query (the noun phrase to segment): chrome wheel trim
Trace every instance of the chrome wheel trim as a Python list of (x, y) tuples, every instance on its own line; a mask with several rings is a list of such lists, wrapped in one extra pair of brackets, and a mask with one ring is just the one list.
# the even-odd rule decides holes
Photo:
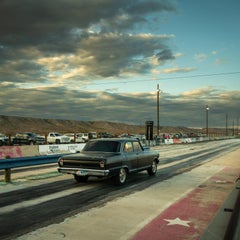
[(126, 171), (124, 168), (121, 168), (119, 172), (119, 179), (120, 183), (124, 183), (126, 180), (126, 174), (127, 176)]

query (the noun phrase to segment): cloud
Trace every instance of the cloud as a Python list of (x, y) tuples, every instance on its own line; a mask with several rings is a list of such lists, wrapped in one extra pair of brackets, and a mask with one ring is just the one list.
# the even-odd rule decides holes
[[(0, 96), (1, 100), (0, 109), (1, 114), (7, 115), (43, 118), (64, 119), (90, 121), (95, 120), (124, 122), (134, 124), (143, 124), (147, 120), (152, 120), (156, 122), (156, 92), (122, 93), (123, 94), (103, 91), (90, 91), (70, 90), (65, 87), (44, 87), (37, 89), (18, 89), (13, 85), (6, 84), (0, 84), (1, 89)], [(160, 125), (169, 126), (184, 126), (205, 127), (205, 107), (207, 103), (210, 107), (209, 118), (209, 126), (224, 127), (224, 121), (226, 113), (229, 113), (229, 119), (238, 118), (237, 114), (239, 109), (240, 91), (234, 91), (230, 92), (208, 87), (183, 93), (179, 95), (175, 95), (161, 91), (160, 98)]]
[(155, 22), (160, 12), (172, 12), (176, 11), (175, 7), (171, 2), (166, 0), (158, 1), (154, 0), (146, 1), (137, 0), (133, 1), (125, 0), (118, 1), (98, 0), (81, 1), (75, 0), (30, 1), (26, 0), (19, 1), (15, 0), (2, 0), (0, 4), (1, 11), (0, 20), (1, 29), (0, 46), (0, 64), (1, 80), (23, 83), (37, 83), (41, 85), (47, 82), (54, 85), (58, 84), (62, 85), (66, 81), (88, 81), (117, 76), (147, 73), (154, 67), (149, 61), (149, 57), (154, 57), (158, 60), (158, 64), (162, 64), (166, 61), (174, 58), (172, 51), (167, 45), (169, 39), (173, 37), (172, 35), (154, 35), (144, 32), (144, 27), (152, 24), (149, 17), (155, 16)]
[(167, 68), (163, 70), (159, 71), (159, 73), (163, 73), (167, 74), (172, 73), (189, 72), (194, 71), (197, 69), (194, 67), (189, 68), (191, 67), (186, 68), (174, 67), (172, 68)]
[(198, 53), (200, 54), (195, 54), (194, 59), (199, 62), (202, 62), (206, 60), (207, 59), (207, 55), (203, 53)]
[(214, 64), (217, 65), (223, 65), (227, 63), (229, 61), (227, 59), (221, 58), (217, 58), (214, 60)]
[[(31, 47), (28, 52), (27, 49), (16, 51), (15, 59), (12, 59), (9, 65), (9, 60), (7, 56), (4, 63), (0, 65), (0, 69), (3, 74), (2, 77), (9, 81), (11, 76), (13, 81), (28, 82), (51, 80), (52, 77), (66, 79), (75, 78), (80, 79), (84, 77), (90, 79), (117, 76), (128, 73), (148, 73), (154, 66), (148, 61), (148, 57), (155, 56), (159, 65), (168, 60), (174, 58), (170, 50), (164, 50), (165, 48), (164, 42), (171, 37), (158, 35), (144, 35), (112, 34), (100, 34), (102, 35), (88, 34), (87, 38), (80, 38), (75, 45), (76, 51), (75, 53), (62, 54), (61, 52), (49, 55), (45, 54), (41, 49), (34, 49)], [(155, 49), (159, 49), (158, 53), (154, 55)], [(31, 55), (31, 51), (36, 54), (35, 55)]]
[[(17, 40), (22, 40), (20, 44), (35, 40), (39, 42), (43, 40), (46, 35), (53, 38), (61, 33), (66, 33), (75, 28), (86, 29), (94, 25), (99, 25), (99, 28), (109, 32), (123, 30), (131, 28), (136, 24), (146, 21), (145, 18), (147, 14), (153, 13), (159, 14), (159, 12), (168, 11), (175, 11), (175, 7), (170, 1), (164, 0), (160, 1), (152, 0), (147, 1), (131, 0), (112, 1), (106, 0), (99, 1), (95, 0), (82, 1), (74, 0), (64, 1), (66, 0), (47, 0), (37, 1), (21, 0), (21, 2), (16, 0), (3, 0), (1, 3), (1, 19), (4, 26), (1, 33), (3, 38), (9, 43), (10, 42), (14, 43)], [(29, 37), (31, 39), (23, 39), (21, 36)]]
[(182, 93), (182, 96), (186, 98), (192, 98), (201, 97), (201, 98), (205, 97), (206, 98), (210, 96), (208, 95), (213, 93), (211, 92), (215, 91), (209, 86), (207, 86), (207, 87), (195, 89), (191, 91), (186, 91)]
[[(117, 93), (118, 86), (114, 89), (109, 84), (108, 91), (86, 91), (98, 81), (115, 82), (126, 81), (126, 89), (128, 79), (136, 79), (136, 84), (141, 84), (138, 80), (147, 77), (152, 73), (161, 73), (168, 74), (180, 72), (189, 72), (196, 69), (192, 67), (170, 67), (160, 71), (163, 65), (169, 62), (172, 63), (177, 57), (181, 57), (184, 53), (174, 53), (174, 49), (170, 44), (175, 34), (160, 34), (156, 27), (162, 24), (162, 13), (176, 13), (176, 7), (171, 0), (123, 0), (119, 1), (99, 0), (80, 1), (76, 0), (44, 0), (38, 1), (20, 0), (0, 0), (0, 26), (1, 30), (0, 41), (0, 114), (45, 118), (51, 118), (81, 120), (99, 120), (129, 122), (138, 124), (143, 123), (147, 120), (156, 120), (156, 93), (143, 92), (139, 93)], [(229, 93), (215, 89), (207, 88), (184, 93), (179, 95), (172, 95), (168, 93), (161, 93), (160, 106), (160, 122), (164, 125), (202, 126), (203, 109), (206, 102), (210, 102), (212, 106), (217, 106), (218, 100), (232, 112), (237, 112), (238, 92), (234, 92), (234, 98)], [(206, 54), (196, 54), (195, 59), (202, 61), (206, 59)], [(221, 125), (220, 110), (214, 123)], [(232, 101), (228, 100), (226, 96), (231, 97)]]

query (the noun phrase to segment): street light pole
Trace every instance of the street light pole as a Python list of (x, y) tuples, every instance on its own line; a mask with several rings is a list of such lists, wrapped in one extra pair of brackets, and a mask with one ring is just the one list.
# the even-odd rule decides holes
[(160, 93), (159, 84), (157, 84), (157, 136), (159, 136), (160, 128), (159, 112), (159, 107), (160, 109), (159, 104), (159, 95)]
[(236, 132), (236, 136), (238, 136), (238, 128), (239, 122), (239, 118), (237, 118), (237, 123)]
[(228, 136), (228, 114), (226, 114), (226, 136)]
[(206, 105), (206, 134), (207, 138), (209, 134), (208, 131), (208, 115), (209, 107), (210, 106)]
[(235, 124), (233, 119), (233, 131), (232, 135), (235, 136)]

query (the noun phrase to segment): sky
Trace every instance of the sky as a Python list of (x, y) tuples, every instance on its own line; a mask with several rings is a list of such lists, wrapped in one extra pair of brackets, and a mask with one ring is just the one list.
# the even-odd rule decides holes
[(62, 119), (86, 121), (107, 121), (143, 125), (147, 121), (153, 121), (157, 125), (157, 96), (159, 90), (159, 126), (181, 126), (201, 128), (206, 127), (206, 108), (208, 104), (208, 127), (226, 127), (226, 121), (229, 126), (235, 126), (239, 123), (240, 111), (240, 27), (239, 0), (205, 0), (199, 1), (183, 0), (37, 0), (0, 0), (0, 115), (53, 119)]

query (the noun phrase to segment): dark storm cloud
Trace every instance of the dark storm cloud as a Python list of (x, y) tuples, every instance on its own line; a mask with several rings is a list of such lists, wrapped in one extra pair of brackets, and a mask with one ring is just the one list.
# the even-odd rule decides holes
[[(85, 51), (85, 58), (93, 56), (95, 57), (88, 62), (88, 67), (90, 67), (92, 71), (98, 75), (103, 77), (116, 76), (123, 72), (129, 72), (140, 73), (147, 72), (153, 67), (148, 63), (149, 59), (148, 58), (154, 55), (154, 50), (156, 51), (162, 49), (166, 47), (164, 43), (168, 40), (167, 36), (138, 35), (133, 35), (109, 34), (105, 34), (105, 35), (89, 37), (88, 39), (84, 39), (80, 44)], [(161, 61), (173, 59), (173, 55), (172, 55), (170, 50), (167, 50), (168, 54), (161, 55)], [(76, 62), (77, 65), (80, 62)]]
[[(100, 1), (96, 0), (71, 0), (67, 1), (63, 0), (43, 0), (39, 1), (35, 0), (2, 0), (0, 3), (0, 27), (1, 31), (0, 42), (0, 70), (3, 74), (0, 77), (0, 81), (25, 82), (35, 82), (42, 83), (52, 80), (48, 78), (59, 77), (59, 71), (64, 72), (78, 72), (78, 74), (71, 74), (71, 80), (88, 79), (117, 76), (126, 73), (146, 73), (151, 70), (153, 66), (149, 63), (147, 58), (154, 55), (157, 52), (162, 53), (167, 48), (168, 55), (161, 55), (161, 61), (165, 61), (173, 58), (172, 54), (167, 45), (168, 36), (162, 37), (154, 35), (148, 38), (138, 34), (132, 34), (136, 28), (143, 30), (143, 24), (151, 24), (148, 16), (151, 14), (158, 16), (161, 12), (168, 11), (175, 12), (175, 6), (166, 0), (151, 0), (147, 1), (137, 0), (128, 0), (114, 1), (104, 0)], [(62, 58), (60, 65), (59, 62), (54, 66), (51, 58)], [(69, 60), (69, 55), (75, 56), (75, 60)], [(76, 69), (84, 69), (84, 73)], [(47, 57), (50, 61), (45, 61)]]
[[(37, 41), (37, 40), (41, 41), (47, 37), (60, 36), (74, 28), (85, 29), (94, 24), (99, 24), (108, 25), (109, 31), (118, 30), (117, 26), (123, 24), (127, 29), (131, 28), (135, 24), (142, 21), (146, 14), (164, 11), (175, 11), (174, 6), (166, 0), (158, 1), (151, 0), (147, 1), (135, 0), (124, 0), (118, 1), (100, 0), (71, 0), (67, 1), (63, 0), (43, 0), (39, 1), (35, 0), (2, 0), (0, 3), (0, 15), (1, 21), (0, 25), (1, 31), (1, 38), (4, 43), (20, 44), (24, 42), (28, 43), (33, 40)], [(123, 30), (122, 25), (120, 30)], [(124, 18), (120, 16), (122, 16), (127, 16)]]
[(162, 49), (164, 50), (160, 51), (156, 54), (158, 61), (163, 61), (173, 59), (175, 58), (172, 53), (170, 49)]
[[(70, 119), (81, 120), (89, 120), (93, 119), (97, 120), (116, 121), (127, 121), (133, 123), (135, 122), (135, 117), (139, 118), (143, 112), (139, 108), (144, 108), (144, 115), (147, 108), (143, 105), (151, 106), (153, 103), (151, 94), (141, 94), (133, 96), (130, 94), (118, 95), (120, 94), (111, 94), (106, 92), (92, 91), (85, 92), (83, 91), (69, 90), (63, 87), (54, 88), (28, 89), (12, 89), (13, 86), (5, 85), (7, 86), (2, 85), (1, 88), (0, 97), (2, 100), (0, 104), (0, 112), (4, 112), (8, 115), (22, 115), (32, 117), (32, 116), (40, 118), (47, 118)], [(13, 94), (9, 100), (8, 96), (11, 94)], [(142, 102), (138, 100), (142, 98)]]
[[(174, 35), (152, 34), (147, 32), (161, 22), (160, 18), (162, 12), (174, 12), (175, 8), (171, 1), (165, 0), (100, 0), (0, 0), (0, 113), (6, 115), (13, 115), (33, 117), (84, 120), (95, 120), (122, 121), (131, 123), (144, 124), (145, 120), (156, 120), (156, 95), (151, 93), (111, 93), (103, 91), (83, 91), (84, 87), (94, 81), (103, 80), (120, 81), (150, 73), (154, 69), (169, 60), (174, 60), (174, 55), (168, 42)], [(212, 122), (214, 114), (216, 125), (222, 125), (219, 103), (220, 92), (210, 89), (205, 89), (195, 94), (191, 93), (177, 96), (161, 93), (160, 108), (160, 123), (164, 125), (179, 125), (192, 126), (204, 126), (204, 107), (207, 103), (211, 106)], [(233, 93), (223, 93), (221, 97), (221, 107), (225, 106), (231, 112), (237, 112), (238, 106), (234, 103), (239, 102), (239, 92)]]
[[(54, 88), (28, 89), (17, 89), (11, 84), (1, 85), (0, 100), (0, 112), (6, 115), (34, 117), (41, 118), (52, 118), (78, 120), (91, 120), (114, 121), (125, 122), (133, 124), (144, 124), (146, 120), (154, 120), (156, 124), (156, 93), (151, 93), (119, 94), (100, 91), (84, 91), (70, 90), (63, 87)], [(190, 93), (186, 95), (171, 95), (167, 93), (161, 93), (160, 100), (160, 126), (180, 126), (205, 127), (206, 104), (210, 105), (209, 116), (209, 127), (225, 127), (225, 115), (228, 114), (229, 118), (229, 123), (237, 119), (239, 106), (240, 96), (239, 91), (231, 92), (220, 92), (216, 89), (209, 89), (207, 92), (204, 88), (198, 96)], [(221, 94), (221, 101), (213, 96)], [(224, 105), (226, 112), (222, 111)], [(233, 97), (236, 101), (231, 101)]]

